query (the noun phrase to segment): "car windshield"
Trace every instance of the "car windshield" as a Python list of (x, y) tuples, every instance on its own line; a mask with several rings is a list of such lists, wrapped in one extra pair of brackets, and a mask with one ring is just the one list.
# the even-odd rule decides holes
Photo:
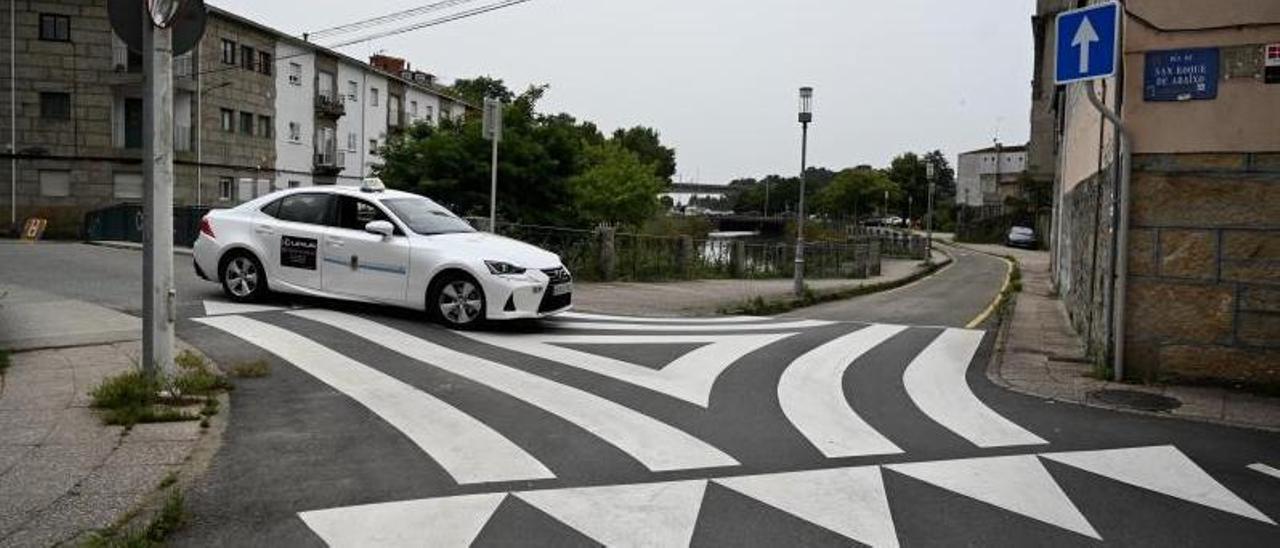
[(458, 217), (432, 201), (425, 198), (395, 198), (382, 201), (409, 229), (418, 234), (427, 235), (476, 232), (474, 228), (464, 220)]
[(1010, 230), (1012, 234), (1025, 235), (1029, 235), (1033, 234), (1033, 230), (1031, 228), (1021, 227), (1014, 227)]

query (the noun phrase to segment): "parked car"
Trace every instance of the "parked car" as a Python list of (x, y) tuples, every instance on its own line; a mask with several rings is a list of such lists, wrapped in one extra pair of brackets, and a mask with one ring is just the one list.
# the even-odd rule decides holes
[(1013, 226), (1010, 230), (1006, 237), (1006, 246), (1011, 247), (1018, 247), (1030, 249), (1037, 249), (1037, 239), (1034, 229), (1028, 227), (1018, 226)]
[(200, 233), (194, 245), (195, 270), (201, 278), (220, 283), (227, 297), (238, 302), (259, 301), (270, 291), (392, 305), (421, 310), (447, 327), (467, 327), (486, 320), (537, 318), (571, 309), (572, 277), (556, 254), (519, 241), (475, 230), (470, 224), (429, 199), (418, 195), (385, 189), (380, 180), (370, 178), (360, 188), (332, 186), (292, 189), (273, 193), (229, 209), (213, 210), (200, 221)]

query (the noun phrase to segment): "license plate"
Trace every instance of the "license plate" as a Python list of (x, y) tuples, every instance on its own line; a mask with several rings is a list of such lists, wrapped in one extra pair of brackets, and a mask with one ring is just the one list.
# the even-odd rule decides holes
[(560, 296), (564, 295), (569, 294), (573, 291), (573, 283), (563, 283), (563, 284), (552, 285), (552, 296)]

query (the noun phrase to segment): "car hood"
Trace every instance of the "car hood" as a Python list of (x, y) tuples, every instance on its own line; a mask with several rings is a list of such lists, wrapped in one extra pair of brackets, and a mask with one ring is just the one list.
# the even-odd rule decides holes
[(557, 255), (541, 248), (513, 239), (484, 232), (474, 232), (432, 235), (423, 237), (435, 247), (446, 251), (451, 255), (463, 258), (478, 260), (491, 260), (507, 262), (524, 268), (539, 269), (555, 268), (561, 266), (561, 260)]

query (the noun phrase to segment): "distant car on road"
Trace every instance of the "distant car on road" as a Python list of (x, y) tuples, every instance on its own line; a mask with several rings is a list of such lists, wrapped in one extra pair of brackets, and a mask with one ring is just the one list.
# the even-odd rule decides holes
[(195, 271), (201, 278), (220, 283), (227, 297), (238, 302), (260, 301), (270, 291), (385, 304), (426, 311), (431, 318), (453, 328), (467, 327), (486, 320), (537, 318), (571, 309), (573, 278), (556, 254), (516, 240), (476, 231), (470, 224), (429, 199), (409, 193), (387, 190), (378, 179), (369, 179), (360, 188), (331, 186), (289, 189), (264, 196), (231, 209), (213, 210), (200, 221), (200, 233), (194, 246)]
[(1037, 249), (1037, 239), (1034, 229), (1028, 227), (1014, 226), (1010, 230), (1006, 237), (1006, 246), (1011, 247), (1020, 247), (1028, 249)]

